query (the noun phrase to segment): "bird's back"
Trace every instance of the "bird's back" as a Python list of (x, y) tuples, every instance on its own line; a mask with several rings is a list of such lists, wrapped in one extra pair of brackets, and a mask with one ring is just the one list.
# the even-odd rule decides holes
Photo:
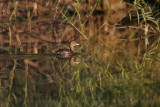
[(70, 58), (75, 54), (69, 49), (61, 49), (59, 50), (54, 53), (56, 56), (56, 57), (66, 59), (66, 58)]

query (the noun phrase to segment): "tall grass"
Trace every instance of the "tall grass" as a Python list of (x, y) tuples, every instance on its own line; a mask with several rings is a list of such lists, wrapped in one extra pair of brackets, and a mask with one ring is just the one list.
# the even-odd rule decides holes
[[(160, 101), (159, 95), (160, 93), (159, 79), (160, 75), (159, 73), (160, 67), (159, 52), (159, 11), (156, 6), (142, 0), (134, 0), (134, 2), (128, 3), (122, 0), (95, 0), (86, 2), (84, 0), (68, 1), (63, 2), (59, 1), (48, 1), (43, 3), (45, 4), (37, 3), (37, 8), (32, 10), (30, 4), (36, 3), (36, 2), (30, 2), (26, 0), (23, 5), (25, 4), (25, 10), (22, 12), (17, 10), (23, 10), (21, 2), (13, 2), (13, 10), (10, 14), (7, 28), (9, 47), (14, 49), (9, 51), (5, 49), (6, 41), (2, 39), (2, 44), (0, 50), (1, 54), (8, 53), (14, 53), (19, 54), (19, 47), (21, 47), (25, 53), (32, 53), (35, 48), (38, 55), (38, 52), (46, 53), (50, 53), (52, 48), (58, 49), (61, 44), (67, 42), (66, 45), (70, 40), (67, 41), (67, 36), (72, 38), (70, 39), (80, 42), (81, 46), (78, 51), (80, 54), (76, 58), (80, 63), (73, 68), (70, 63), (72, 61), (69, 59), (64, 60), (53, 57), (29, 59), (23, 58), (26, 60), (15, 58), (14, 62), (6, 61), (0, 61), (0, 70), (4, 71), (10, 71), (9, 82), (9, 93), (5, 96), (0, 95), (0, 100), (5, 103), (2, 97), (7, 97), (7, 106), (39, 106), (37, 107), (46, 106), (76, 106), (80, 107), (95, 106), (93, 107), (102, 106), (124, 106), (128, 107), (137, 106), (158, 106)], [(19, 18), (26, 19), (27, 25), (19, 32), (12, 28), (19, 27), (15, 24), (9, 24), (13, 19), (20, 23)], [(74, 27), (70, 32), (66, 32), (71, 28), (70, 26)], [(15, 39), (16, 32), (19, 39)], [(1, 33), (2, 38), (6, 37)], [(17, 47), (18, 42), (22, 42)], [(34, 12), (38, 14), (33, 15)], [(23, 12), (24, 16), (18, 14), (22, 14)]]

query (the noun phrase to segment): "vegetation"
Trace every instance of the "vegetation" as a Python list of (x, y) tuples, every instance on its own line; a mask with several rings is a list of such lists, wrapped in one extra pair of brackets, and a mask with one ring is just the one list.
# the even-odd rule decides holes
[[(0, 42), (1, 40), (0, 50), (0, 106), (24, 106), (35, 107), (74, 106), (82, 107), (113, 106), (134, 107), (145, 106), (158, 107), (160, 104), (160, 84), (160, 72), (159, 74), (160, 66), (160, 48), (159, 44), (160, 40), (159, 33), (160, 33), (159, 24), (160, 6), (159, 1), (154, 0), (153, 2), (145, 0), (41, 0), (37, 2), (28, 0), (22, 1), (8, 1), (10, 0), (0, 2)], [(68, 45), (71, 41), (75, 41), (81, 44), (77, 49), (78, 55), (71, 59), (59, 59), (52, 55), (51, 53), (59, 49), (68, 47)], [(79, 61), (78, 65), (73, 64), (74, 61)]]

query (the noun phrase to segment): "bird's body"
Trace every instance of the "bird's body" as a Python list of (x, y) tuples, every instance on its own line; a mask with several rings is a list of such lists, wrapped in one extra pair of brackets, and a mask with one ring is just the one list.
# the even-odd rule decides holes
[(66, 59), (70, 58), (76, 53), (72, 52), (70, 49), (61, 49), (57, 51), (56, 50), (55, 54), (57, 58)]
[(70, 49), (60, 49), (53, 54), (55, 54), (57, 58), (66, 59), (70, 58), (76, 54), (74, 48), (76, 45), (80, 45), (74, 41), (73, 40), (70, 44)]

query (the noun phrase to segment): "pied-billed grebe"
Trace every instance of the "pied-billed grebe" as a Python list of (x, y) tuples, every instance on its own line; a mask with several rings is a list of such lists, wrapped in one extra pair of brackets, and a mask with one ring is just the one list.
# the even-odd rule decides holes
[(75, 52), (74, 47), (78, 45), (80, 45), (74, 41), (73, 40), (70, 44), (70, 49), (60, 49), (54, 53), (57, 58), (65, 59), (70, 58), (75, 55)]

